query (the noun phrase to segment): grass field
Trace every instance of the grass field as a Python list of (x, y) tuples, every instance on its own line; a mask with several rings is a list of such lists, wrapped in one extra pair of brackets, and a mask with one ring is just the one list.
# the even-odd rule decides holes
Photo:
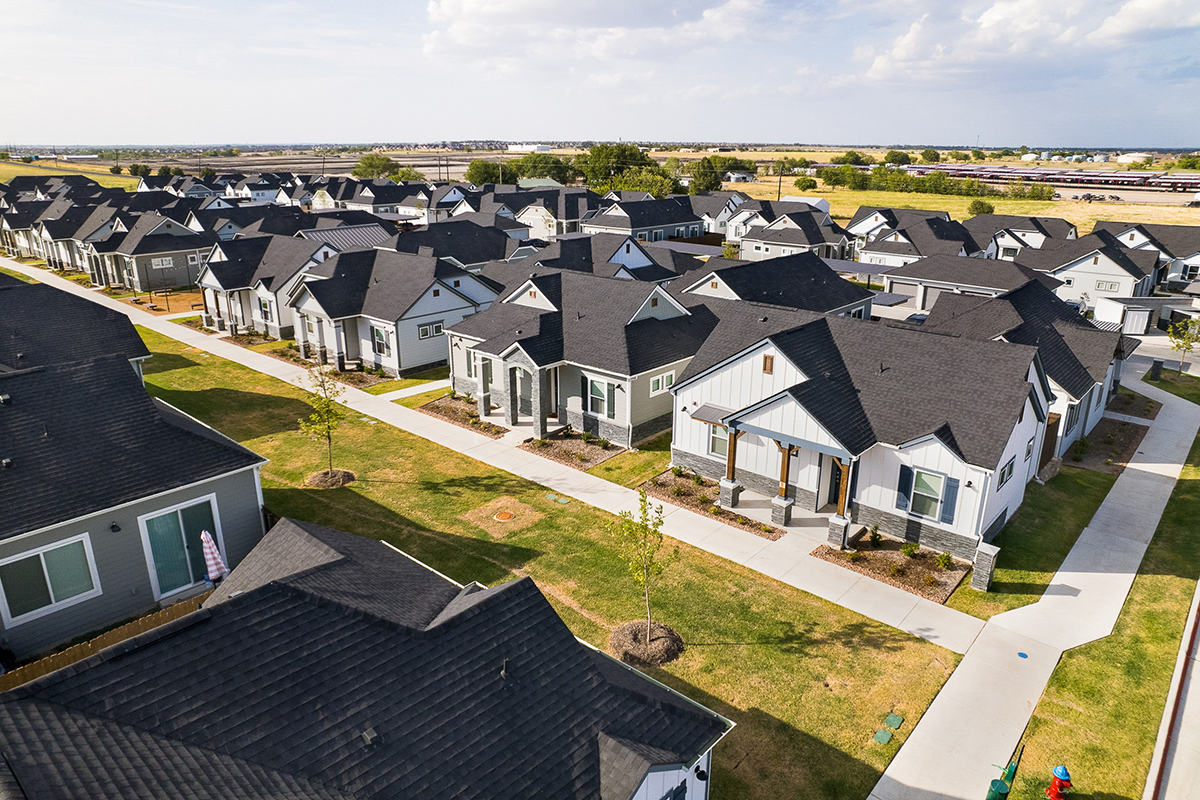
[(1161, 380), (1156, 383), (1143, 376), (1143, 381), (1167, 391), (1193, 403), (1200, 405), (1200, 379), (1186, 374), (1181, 375), (1177, 370), (1163, 368)]
[(1142, 796), (1189, 606), (1200, 575), (1200, 538), (1196, 534), (1196, 520), (1200, 518), (1200, 439), (1196, 440), (1111, 636), (1065, 653), (1040, 700), (1025, 734), (1026, 751), (1017, 784), (1010, 796), (1018, 800), (1041, 800), (1050, 770), (1057, 764), (1067, 764), (1074, 778), (1071, 797), (1098, 800), (1131, 800)]
[(0, 274), (1, 274), (16, 278), (26, 283), (39, 283), (35, 279), (17, 271), (1, 267), (0, 268)]
[(1112, 475), (1064, 466), (1059, 475), (1042, 486), (1030, 482), (1021, 507), (993, 542), (1000, 550), (991, 590), (985, 593), (970, 588), (968, 580), (964, 580), (945, 605), (983, 619), (1038, 601), (1066, 556), (1117, 479)]
[[(351, 412), (335, 436), (335, 466), (354, 471), (359, 479), (349, 487), (321, 491), (302, 488), (304, 477), (323, 465), (322, 444), (297, 433), (297, 420), (310, 413), (299, 389), (149, 332), (141, 331), (154, 356), (145, 364), (148, 390), (271, 459), (263, 469), (264, 500), (271, 510), (388, 541), (459, 581), (478, 580), (490, 585), (531, 575), (576, 635), (603, 647), (612, 627), (640, 616), (638, 594), (606, 531), (612, 516), (576, 501), (564, 506), (545, 498), (546, 489), (383, 424), (372, 424)], [(669, 569), (655, 598), (656, 617), (676, 628), (689, 645), (681, 659), (652, 675), (734, 720), (739, 726), (716, 748), (712, 776), (713, 796), (752, 800), (791, 797), (862, 800), (959, 660), (955, 654), (694, 548), (681, 546), (681, 559)], [(885, 715), (894, 710), (906, 719), (898, 735), (886, 746), (871, 742)], [(493, 502), (518, 514), (516, 525), (500, 526), (482, 506)]]
[(439, 380), (445, 380), (449, 378), (449, 366), (445, 367), (438, 367), (411, 375), (405, 378), (382, 382), (365, 388), (364, 391), (376, 395), (404, 389)]
[(0, 161), (0, 183), (6, 183), (12, 178), (19, 175), (49, 176), (56, 175), (82, 174), (94, 180), (101, 186), (124, 188), (130, 191), (135, 190), (139, 179), (126, 175), (112, 175), (107, 169), (100, 171), (93, 171), (75, 167), (69, 164), (61, 164), (57, 167), (48, 167), (38, 166), (17, 161)]

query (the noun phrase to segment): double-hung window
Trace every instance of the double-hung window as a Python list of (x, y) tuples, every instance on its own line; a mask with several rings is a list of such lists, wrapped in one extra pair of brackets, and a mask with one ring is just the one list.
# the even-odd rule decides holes
[(259, 301), (261, 317), (264, 322), (270, 322), (272, 318), (271, 315), (271, 305), (269, 300), (265, 298), (260, 298)]
[(388, 331), (384, 328), (372, 325), (371, 328), (372, 334), (373, 350), (376, 355), (387, 356), (391, 356), (391, 345)]
[(912, 501), (912, 512), (918, 515), (936, 519), (938, 516), (945, 480), (943, 476), (937, 474), (916, 469), (914, 475)]
[(606, 415), (607, 409), (607, 385), (605, 382), (589, 379), (588, 383), (589, 389), (588, 406), (591, 413), (598, 415)]
[(713, 455), (723, 457), (727, 457), (728, 453), (728, 429), (722, 426), (710, 425), (709, 446), (709, 452)]
[(1069, 432), (1074, 429), (1074, 428), (1078, 422), (1080, 410), (1079, 404), (1071, 404), (1068, 409), (1064, 431)]
[(317, 325), (316, 318), (312, 315), (306, 314), (304, 315), (305, 321), (306, 332), (310, 334), (315, 334), (317, 330)]
[(97, 573), (88, 535), (83, 534), (66, 541), (62, 541), (0, 561), (0, 585), (3, 595), (3, 620), (7, 627), (40, 617), (59, 609), (101, 594)]
[(418, 331), (419, 339), (427, 339), (442, 335), (443, 329), (443, 323), (440, 321), (419, 326)]
[(161, 257), (151, 259), (151, 267), (155, 269), (164, 269), (173, 267), (173, 259), (169, 256)]
[(1009, 459), (1009, 460), (1000, 471), (997, 486), (997, 491), (1006, 484), (1013, 474), (1015, 462), (1015, 457)]
[(654, 396), (667, 392), (673, 384), (675, 375), (674, 370), (654, 377), (651, 381), (650, 396)]

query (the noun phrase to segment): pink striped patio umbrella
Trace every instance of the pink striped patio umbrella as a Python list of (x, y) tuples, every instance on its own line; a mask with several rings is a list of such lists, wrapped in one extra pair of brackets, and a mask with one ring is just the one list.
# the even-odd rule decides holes
[(205, 559), (208, 580), (215, 581), (227, 576), (230, 571), (224, 563), (218, 548), (211, 534), (206, 529), (201, 535), (202, 547)]

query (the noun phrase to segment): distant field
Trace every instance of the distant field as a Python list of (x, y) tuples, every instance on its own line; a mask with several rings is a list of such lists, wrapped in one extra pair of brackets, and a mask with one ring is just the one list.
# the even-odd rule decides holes
[(83, 174), (105, 187), (115, 187), (124, 188), (131, 191), (136, 188), (139, 179), (126, 175), (117, 176), (110, 173), (105, 169), (101, 171), (94, 171), (66, 164), (61, 164), (57, 167), (45, 167), (33, 164), (28, 164), (18, 161), (0, 161), (0, 182), (7, 182), (13, 177), (25, 175), (45, 176), (54, 175)]

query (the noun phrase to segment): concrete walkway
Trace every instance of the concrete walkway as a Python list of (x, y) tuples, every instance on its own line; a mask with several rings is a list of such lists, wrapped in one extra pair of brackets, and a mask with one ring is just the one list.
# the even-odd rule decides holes
[(1063, 651), (1110, 635), (1200, 425), (1200, 408), (1140, 380), (1150, 362), (1147, 358), (1127, 363), (1126, 384), (1164, 404), (1139, 449), (1069, 553), (1039, 602), (992, 617), (883, 775), (870, 797), (874, 800), (944, 797), (976, 800), (985, 796), (990, 781), (1000, 772), (991, 765), (1006, 764), (1016, 747)]

